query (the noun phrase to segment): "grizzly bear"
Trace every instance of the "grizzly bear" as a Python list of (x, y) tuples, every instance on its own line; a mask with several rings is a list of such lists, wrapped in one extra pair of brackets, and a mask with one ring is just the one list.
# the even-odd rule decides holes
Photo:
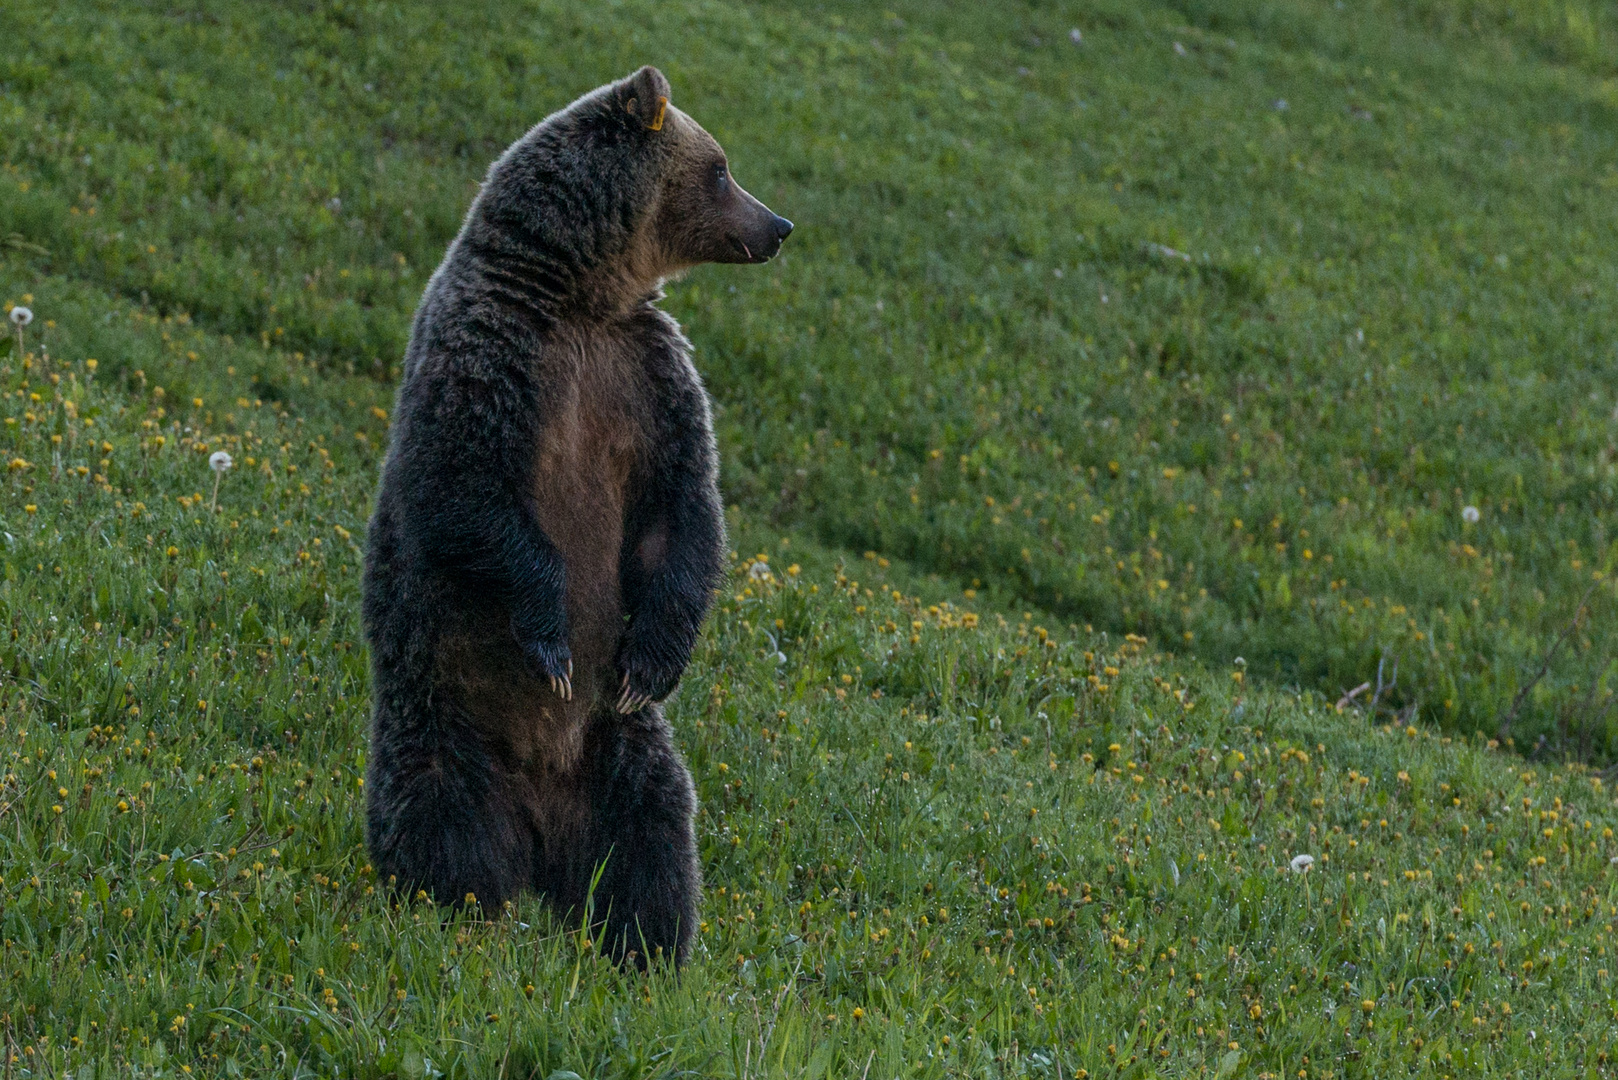
[(678, 323), (657, 307), (663, 280), (701, 262), (762, 263), (774, 256), (792, 227), (734, 182), (719, 144), (669, 100), (668, 81), (648, 67), (582, 97), (529, 130), (494, 163), (416, 312), (366, 553), (362, 609), (375, 683), (368, 776), (368, 842), (378, 874), (410, 896), (423, 889), (440, 903), (496, 909), (527, 888), (561, 912), (592, 913), (604, 947), (618, 957), (684, 959), (695, 922), (700, 885), (693, 830), (695, 792), (660, 705), (681, 678), (722, 570), (725, 539), (708, 400)]

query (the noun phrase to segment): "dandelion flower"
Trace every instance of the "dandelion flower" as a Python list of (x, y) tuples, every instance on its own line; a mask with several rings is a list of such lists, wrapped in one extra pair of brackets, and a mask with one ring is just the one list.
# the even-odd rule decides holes
[(215, 473), (215, 480), (210, 505), (211, 512), (217, 512), (217, 496), (221, 480), (225, 472), (233, 467), (233, 460), (228, 452), (220, 450), (211, 454), (209, 458), (209, 466)]
[(19, 305), (11, 308), (9, 315), (10, 320), (16, 330), (17, 336), (17, 352), (22, 355), (25, 351), (25, 343), (23, 330), (33, 319), (32, 309)]
[(1314, 856), (1307, 854), (1300, 854), (1292, 858), (1290, 865), (1291, 870), (1295, 873), (1307, 873), (1310, 869), (1315, 861)]
[(1463, 521), (1469, 524), (1476, 524), (1480, 519), (1480, 511), (1476, 506), (1468, 505), (1462, 509), (1461, 514)]

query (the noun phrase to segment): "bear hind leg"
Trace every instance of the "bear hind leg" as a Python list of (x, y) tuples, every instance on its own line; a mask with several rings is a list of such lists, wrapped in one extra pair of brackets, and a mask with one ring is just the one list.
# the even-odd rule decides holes
[(519, 894), (531, 875), (533, 839), (517, 778), (500, 770), (482, 750), (468, 752), (476, 737), (465, 731), (457, 746), (386, 748), (375, 743), (368, 783), (368, 845), (379, 876), (408, 897), (425, 890), (437, 903), (458, 906), (474, 902), (491, 912)]
[(601, 929), (603, 950), (609, 955), (644, 967), (650, 961), (684, 962), (695, 927), (701, 883), (693, 826), (696, 802), (691, 776), (673, 745), (669, 727), (657, 705), (640, 710), (621, 730), (602, 797), (597, 800), (595, 828), (597, 857), (593, 909)]

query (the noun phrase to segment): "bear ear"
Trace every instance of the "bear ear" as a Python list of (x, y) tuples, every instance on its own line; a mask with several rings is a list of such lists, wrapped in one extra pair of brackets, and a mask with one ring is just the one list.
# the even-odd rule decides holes
[(621, 84), (619, 98), (626, 112), (635, 117), (643, 128), (656, 132), (662, 128), (671, 91), (667, 79), (657, 68), (649, 65), (640, 69)]

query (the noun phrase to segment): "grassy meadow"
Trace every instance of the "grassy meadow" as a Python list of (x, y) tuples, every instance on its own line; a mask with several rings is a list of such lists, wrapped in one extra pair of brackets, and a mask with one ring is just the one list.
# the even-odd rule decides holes
[[(1536, 2), (827, 5), (798, 11), (743, 3), (155, 5), (69, 2), (9, 11), (0, 75), (0, 299), (37, 314), (0, 361), (0, 1076), (1123, 1077), (1599, 1076), (1612, 1074), (1618, 808), (1600, 768), (1618, 751), (1613, 689), (1618, 413), (1613, 252), (1618, 202), (1618, 20), (1601, 4)], [(531, 900), (487, 924), (390, 903), (367, 866), (360, 817), (368, 688), (357, 618), (359, 552), (411, 309), (491, 157), (550, 109), (642, 62), (657, 62), (754, 192), (799, 224), (781, 259), (763, 268), (703, 268), (668, 289), (716, 400), (735, 571), (670, 712), (697, 782), (707, 896), (694, 960), (681, 975), (629, 976), (598, 960), (586, 935)], [(215, 493), (210, 452), (235, 458)]]

